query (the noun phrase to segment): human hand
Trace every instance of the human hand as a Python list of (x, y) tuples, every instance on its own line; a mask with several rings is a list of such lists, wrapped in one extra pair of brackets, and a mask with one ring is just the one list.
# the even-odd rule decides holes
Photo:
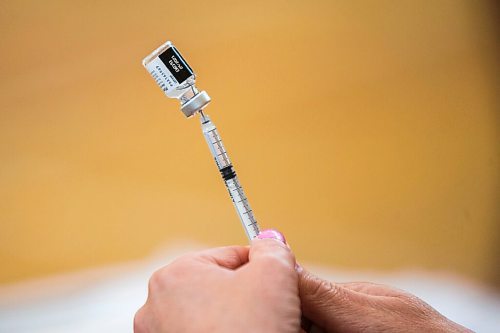
[[(211, 249), (183, 256), (154, 273), (149, 282), (148, 298), (145, 304), (137, 313), (134, 319), (134, 332), (139, 333), (181, 332), (263, 332), (298, 333), (300, 326), (300, 303), (298, 293), (298, 275), (295, 269), (295, 260), (293, 254), (285, 244), (281, 234), (271, 230), (262, 232), (259, 237), (276, 239), (255, 239), (250, 247), (233, 246)], [(282, 237), (281, 241), (274, 240)]]
[(308, 318), (316, 325), (322, 328), (325, 333), (336, 332), (340, 333), (365, 332), (473, 332), (461, 326), (446, 318), (422, 300), (411, 294), (383, 285), (365, 282), (343, 283), (332, 283), (316, 277), (304, 270), (299, 269), (299, 293), (303, 315)]

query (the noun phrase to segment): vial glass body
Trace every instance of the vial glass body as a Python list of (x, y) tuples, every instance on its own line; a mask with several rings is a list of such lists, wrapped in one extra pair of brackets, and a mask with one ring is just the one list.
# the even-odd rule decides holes
[(187, 101), (198, 92), (195, 86), (195, 75), (193, 71), (171, 42), (167, 41), (149, 55), (143, 59), (143, 65), (149, 72), (166, 95), (171, 98), (176, 98), (182, 101)]
[(181, 110), (187, 117), (191, 117), (192, 115), (206, 107), (211, 99), (205, 91), (199, 92), (195, 85), (196, 77), (193, 71), (179, 52), (171, 42), (167, 41), (149, 55), (143, 59), (143, 64), (159, 86), (163, 90), (167, 97), (178, 99), (181, 104)]

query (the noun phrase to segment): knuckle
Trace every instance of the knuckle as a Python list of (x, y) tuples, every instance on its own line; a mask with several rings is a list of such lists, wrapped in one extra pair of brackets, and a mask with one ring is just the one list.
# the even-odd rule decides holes
[(168, 265), (161, 268), (154, 272), (151, 276), (148, 283), (148, 289), (150, 293), (167, 289), (174, 287), (181, 281), (186, 271), (187, 264), (189, 259), (187, 258), (179, 258), (174, 261)]
[(419, 298), (411, 294), (402, 294), (397, 297), (401, 304), (400, 308), (404, 308), (408, 316), (414, 319), (429, 318), (436, 311), (432, 307), (423, 301)]
[(169, 272), (170, 270), (167, 265), (167, 267), (162, 268), (154, 272), (151, 276), (148, 283), (149, 293), (153, 292), (167, 288), (168, 288), (170, 281), (171, 283), (171, 278)]
[(314, 299), (321, 300), (341, 300), (346, 297), (343, 292), (342, 288), (328, 281), (314, 277), (309, 290), (310, 297)]
[(149, 293), (151, 293), (161, 288), (161, 286), (163, 283), (162, 275), (164, 274), (159, 272), (161, 271), (155, 271), (151, 276), (148, 282), (148, 285)]
[(328, 297), (337, 299), (341, 301), (345, 300), (347, 297), (346, 293), (345, 293), (343, 288), (327, 281), (323, 281), (322, 284), (324, 284), (326, 289), (327, 288), (328, 288), (327, 293)]
[(134, 333), (147, 333), (149, 329), (148, 330), (148, 325), (146, 320), (145, 317), (145, 311), (144, 307), (141, 307), (136, 313), (134, 317), (133, 325)]

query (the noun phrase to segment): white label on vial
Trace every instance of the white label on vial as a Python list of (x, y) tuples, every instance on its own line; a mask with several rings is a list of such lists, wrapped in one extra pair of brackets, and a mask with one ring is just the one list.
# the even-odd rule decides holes
[(163, 62), (157, 57), (147, 64), (146, 68), (150, 73), (153, 77), (162, 90), (167, 93), (179, 86), (178, 82), (173, 75), (167, 68)]

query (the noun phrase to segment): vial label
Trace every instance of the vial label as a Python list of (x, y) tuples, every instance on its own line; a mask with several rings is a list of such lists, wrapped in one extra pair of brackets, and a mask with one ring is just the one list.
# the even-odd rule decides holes
[(165, 65), (159, 58), (155, 58), (145, 66), (160, 87), (164, 92), (168, 92), (176, 88), (179, 84), (179, 83), (174, 76), (168, 69)]
[(179, 83), (183, 83), (187, 79), (194, 74), (192, 70), (180, 54), (175, 47), (172, 46), (159, 55), (159, 57), (164, 64), (173, 75)]
[[(179, 100), (181, 104), (181, 111), (188, 117), (205, 107), (210, 101), (209, 96), (204, 92), (199, 93), (195, 85), (196, 77), (192, 69), (171, 42), (167, 41), (143, 59), (142, 64), (150, 74), (168, 98), (175, 98)], [(191, 103), (187, 103), (195, 98), (197, 99)]]

